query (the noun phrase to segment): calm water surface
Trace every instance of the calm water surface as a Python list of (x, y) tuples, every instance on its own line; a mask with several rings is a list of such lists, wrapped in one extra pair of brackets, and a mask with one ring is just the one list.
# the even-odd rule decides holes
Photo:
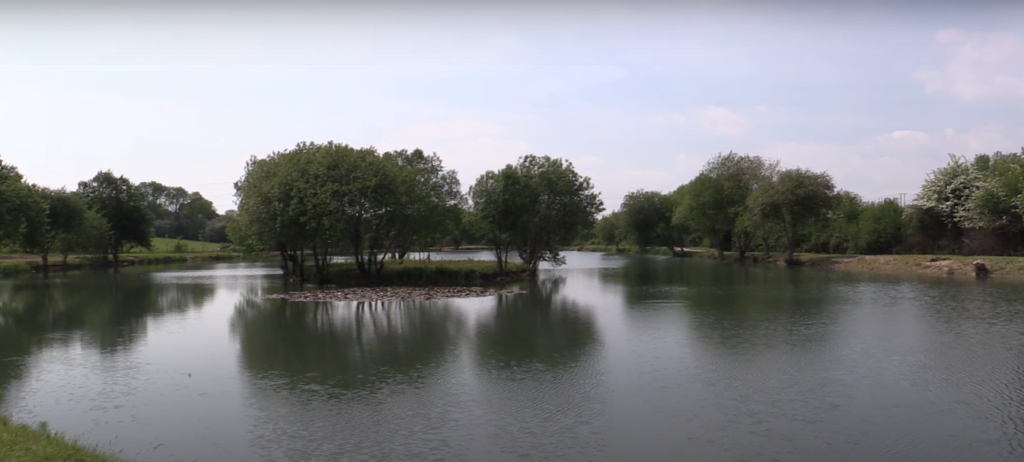
[(224, 264), (197, 268), (146, 270), (0, 281), (0, 388), (4, 393), (3, 412), (22, 422), (47, 421), (53, 429), (137, 461), (264, 461), (449, 460), (486, 461), (552, 460), (747, 461), (1024, 461), (1024, 286), (992, 280), (918, 279), (743, 266), (691, 260), (569, 253), (569, 266), (544, 272), (525, 294), (488, 298), (389, 304), (360, 310), (353, 304), (295, 303), (261, 299), (261, 295), (290, 290), (273, 264)]

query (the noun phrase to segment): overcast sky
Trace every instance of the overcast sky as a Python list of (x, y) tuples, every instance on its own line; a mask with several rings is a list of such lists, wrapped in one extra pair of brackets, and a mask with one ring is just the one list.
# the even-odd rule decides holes
[(640, 2), (560, 2), (559, 6), (506, 2), (442, 3), (377, 3), (375, 7), (273, 2), (160, 3), (155, 1), (83, 5), (3, 2), (0, 7), (0, 155), (36, 184), (70, 187), (106, 168), (139, 182), (153, 180), (201, 192), (223, 212), (234, 207), (232, 182), (240, 177), (246, 158), (289, 148), (299, 141), (334, 141), (384, 150), (419, 147), (439, 154), (467, 187), (485, 170), (499, 168), (527, 153), (567, 158), (596, 184), (610, 210), (618, 207), (624, 193), (637, 189), (669, 191), (691, 179), (714, 153), (733, 151), (779, 158), (785, 166), (829, 171), (839, 187), (873, 199), (916, 192), (927, 172), (946, 163), (948, 153), (971, 154), (1024, 147), (1024, 2), (905, 2), (779, 3)]

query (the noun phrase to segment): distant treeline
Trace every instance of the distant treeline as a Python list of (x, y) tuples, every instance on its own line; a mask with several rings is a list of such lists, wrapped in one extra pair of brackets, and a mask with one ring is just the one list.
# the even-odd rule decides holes
[(292, 149), (250, 159), (234, 188), (239, 211), (219, 215), (201, 194), (152, 182), (137, 184), (107, 171), (79, 184), (77, 191), (54, 190), (27, 183), (13, 166), (0, 162), (0, 246), (38, 254), (45, 260), (50, 253), (116, 255), (134, 247), (148, 247), (152, 236), (234, 243), (240, 249), (278, 253), (284, 270), (304, 280), (309, 262), (318, 280), (327, 282), (335, 256), (350, 255), (363, 277), (379, 276), (390, 259), (400, 263), (409, 252), (442, 246), (487, 245), (494, 253), (501, 273), (514, 253), (534, 273), (541, 262), (562, 263), (559, 247), (589, 243), (602, 245), (676, 248), (701, 245), (741, 254), (782, 252), (791, 260), (795, 252), (846, 254), (884, 254), (891, 253), (1012, 255), (1024, 249), (1024, 152), (980, 154), (971, 159), (951, 155), (948, 165), (931, 172), (910, 205), (895, 200), (865, 201), (853, 193), (837, 189), (830, 174), (798, 168), (783, 169), (778, 161), (730, 152), (713, 157), (696, 178), (668, 193), (639, 190), (629, 193), (618, 210), (597, 220), (604, 207), (589, 179), (578, 174), (570, 162), (545, 156), (525, 156), (499, 170), (484, 172), (464, 194), (455, 172), (445, 168), (439, 156), (416, 149), (385, 152), (331, 142), (301, 143)]
[(79, 183), (77, 190), (52, 189), (27, 182), (16, 167), (0, 160), (0, 252), (26, 252), (40, 256), (46, 269), (51, 254), (61, 255), (65, 263), (69, 255), (96, 255), (113, 258), (116, 265), (120, 254), (136, 248), (149, 248), (153, 237), (161, 237), (226, 243), (228, 216), (219, 215), (210, 201), (196, 192), (189, 192), (180, 187), (170, 187), (154, 182), (135, 184), (123, 176), (116, 176), (110, 171), (99, 171), (93, 178)]
[(795, 252), (843, 254), (920, 254), (1017, 255), (1024, 247), (1024, 149), (1019, 153), (977, 154), (973, 159), (952, 155), (947, 165), (930, 173), (912, 203), (906, 206), (895, 199), (868, 202), (852, 192), (837, 190), (830, 174), (797, 168), (782, 169), (778, 161), (733, 153), (717, 155), (708, 162), (698, 176), (669, 193), (639, 190), (627, 195), (619, 209), (598, 221), (589, 242), (613, 246), (632, 244), (642, 248), (659, 247), (710, 246), (719, 252), (734, 251), (742, 258), (746, 253), (784, 251), (791, 261)]

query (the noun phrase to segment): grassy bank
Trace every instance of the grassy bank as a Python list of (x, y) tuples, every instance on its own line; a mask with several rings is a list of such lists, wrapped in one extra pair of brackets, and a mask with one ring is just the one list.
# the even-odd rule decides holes
[(886, 255), (881, 256), (839, 257), (830, 260), (827, 265), (838, 270), (928, 274), (950, 276), (975, 276), (975, 270), (973, 262), (979, 260), (983, 261), (993, 277), (1001, 277), (1024, 278), (1024, 257), (978, 256), (946, 256), (924, 255)]
[[(120, 265), (125, 266), (134, 266), (211, 261), (237, 260), (243, 258), (243, 253), (221, 252), (219, 253), (131, 253), (119, 255)], [(38, 257), (18, 255), (13, 256), (9, 255), (0, 259), (0, 277), (11, 276), (43, 271), (42, 262)], [(69, 257), (66, 266), (62, 266), (60, 257), (50, 257), (50, 272), (75, 271), (95, 268), (100, 269), (111, 266), (112, 262), (104, 262), (97, 257), (82, 256), (78, 257)]]
[(597, 252), (608, 253), (631, 254), (641, 254), (667, 256), (672, 256), (672, 252), (668, 249), (664, 247), (659, 247), (649, 248), (645, 253), (638, 246), (619, 246), (586, 245), (575, 247), (563, 247), (559, 251), (576, 251)]
[(97, 450), (87, 448), (50, 431), (43, 425), (35, 427), (10, 422), (7, 418), (0, 416), (0, 460), (7, 462), (119, 462), (122, 460), (103, 454)]
[(232, 245), (223, 243), (213, 243), (196, 241), (161, 238), (152, 238), (150, 249), (139, 248), (131, 250), (130, 254), (159, 253), (196, 253), (219, 252), (229, 249)]
[[(989, 276), (1002, 277), (1024, 277), (1024, 257), (986, 256), (915, 255), (870, 255), (864, 256), (848, 255), (799, 253), (794, 255), (794, 265), (826, 268), (843, 271), (868, 272), (877, 272), (899, 274), (926, 274), (948, 276), (976, 276), (974, 262), (982, 260), (989, 271)], [(776, 264), (784, 264), (782, 256), (777, 254), (771, 259), (765, 260), (763, 254), (748, 254), (747, 262), (766, 262)], [(716, 252), (693, 254), (699, 258), (716, 259)], [(736, 262), (740, 260), (736, 253), (727, 252), (725, 256), (727, 260)]]
[[(407, 260), (403, 263), (387, 262), (382, 273), (372, 278), (367, 278), (359, 273), (354, 262), (334, 263), (331, 268), (331, 283), (343, 286), (408, 285), (420, 286), (431, 285), (463, 285), (497, 283), (526, 278), (528, 268), (523, 264), (509, 263), (507, 273), (503, 278), (498, 272), (496, 263), (492, 261), (466, 260), (448, 261), (433, 261)], [(306, 274), (312, 277), (314, 269), (310, 265), (306, 270)]]
[[(882, 272), (898, 274), (925, 274), (949, 276), (975, 276), (974, 262), (978, 260), (984, 261), (992, 277), (1017, 277), (1024, 278), (1024, 257), (984, 256), (916, 255), (877, 255), (865, 256), (830, 254), (796, 253), (792, 264), (799, 266), (821, 267), (843, 271), (874, 272)], [(754, 263), (785, 264), (782, 254), (774, 254), (767, 259), (762, 253), (755, 252), (746, 254), (744, 261)], [(701, 248), (689, 253), (693, 258), (717, 259), (717, 251)], [(616, 249), (610, 246), (587, 246), (563, 250), (574, 250), (615, 253)], [(617, 253), (639, 254), (639, 248), (623, 246), (619, 248)], [(734, 252), (724, 252), (725, 261), (740, 262), (738, 254)], [(664, 255), (671, 255), (666, 248), (653, 249), (647, 254)]]

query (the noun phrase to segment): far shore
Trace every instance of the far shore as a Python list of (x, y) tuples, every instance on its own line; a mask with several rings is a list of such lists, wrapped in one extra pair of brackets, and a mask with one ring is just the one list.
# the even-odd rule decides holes
[[(951, 277), (977, 277), (974, 262), (983, 261), (989, 272), (986, 276), (1001, 278), (1024, 278), (1024, 257), (1008, 256), (912, 255), (847, 255), (796, 253), (795, 265), (842, 271), (900, 274), (920, 274)], [(247, 255), (236, 252), (191, 252), (187, 253), (127, 253), (120, 257), (121, 267), (135, 266), (254, 259), (269, 259), (275, 256)], [(491, 271), (483, 261), (476, 261), (468, 267), (445, 268), (441, 271), (445, 284), (488, 281), (492, 282), (505, 281)], [(17, 255), (0, 255), (0, 277), (44, 272), (39, 256)], [(111, 268), (112, 262), (102, 262), (90, 257), (70, 257), (64, 266), (59, 258), (50, 257), (49, 273)], [(465, 266), (454, 262), (410, 262), (417, 270), (414, 278), (405, 271), (391, 283), (405, 282), (415, 278), (420, 284), (437, 277), (436, 268), (427, 269), (420, 266)], [(713, 249), (697, 248), (677, 248), (673, 253), (666, 248), (648, 248), (647, 255), (716, 259), (718, 254)], [(560, 250), (608, 253), (641, 254), (638, 248), (627, 246), (617, 248), (610, 246), (572, 246)], [(785, 265), (782, 254), (776, 253), (766, 257), (762, 252), (748, 253), (742, 263)], [(340, 264), (335, 274), (343, 285), (376, 285), (358, 279), (346, 264)], [(475, 246), (449, 247), (427, 249), (426, 252), (487, 251), (490, 247)], [(725, 252), (725, 261), (740, 262), (737, 252)], [(517, 268), (508, 279), (520, 279), (522, 270)]]
[[(952, 277), (978, 277), (974, 263), (978, 261), (983, 262), (989, 271), (986, 277), (1009, 278), (1024, 278), (1024, 257), (1012, 256), (912, 255), (845, 255), (798, 253), (795, 256), (795, 265), (841, 271), (860, 272), (873, 272), (895, 274), (919, 274)], [(785, 265), (782, 254), (773, 254), (767, 258), (763, 253), (748, 253), (742, 263), (771, 264)], [(640, 253), (637, 248), (629, 247), (583, 246), (571, 250), (610, 253)], [(686, 257), (712, 259), (717, 259), (717, 253), (713, 249), (688, 248), (677, 250), (677, 257), (683, 249)], [(649, 254), (668, 256), (673, 255), (665, 248), (650, 249)], [(737, 252), (725, 252), (725, 261), (740, 262)]]

